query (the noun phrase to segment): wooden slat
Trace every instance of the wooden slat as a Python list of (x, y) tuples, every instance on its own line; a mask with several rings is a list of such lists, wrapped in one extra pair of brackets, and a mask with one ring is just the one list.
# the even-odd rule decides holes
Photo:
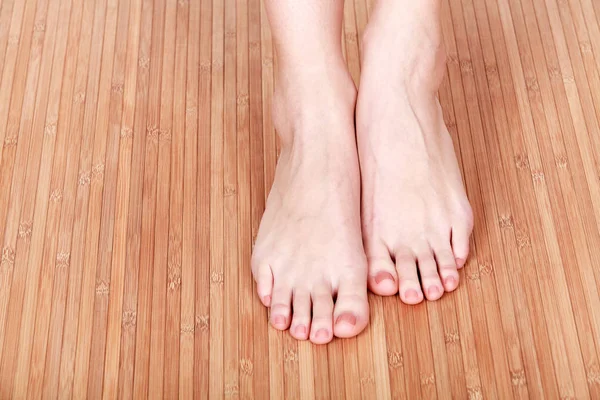
[[(438, 95), (476, 218), (470, 256), (457, 291), (434, 303), (406, 306), (396, 297), (383, 298), (370, 294), (370, 325), (359, 337), (317, 347), (268, 326), (268, 311), (257, 298), (249, 261), (281, 148), (271, 119), (277, 64), (266, 11), (261, 0), (0, 0), (0, 398), (242, 398), (247, 399), (596, 398), (600, 397), (600, 180), (600, 4), (593, 0), (443, 0), (441, 24), (449, 65)], [(376, 0), (345, 0), (341, 44), (351, 77), (359, 87), (362, 37)]]

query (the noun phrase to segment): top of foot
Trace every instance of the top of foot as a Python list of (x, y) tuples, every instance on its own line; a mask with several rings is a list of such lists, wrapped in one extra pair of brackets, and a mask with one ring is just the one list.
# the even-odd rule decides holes
[[(435, 94), (446, 70), (442, 47), (432, 41), (436, 31), (426, 25), (436, 23), (432, 17), (430, 21), (417, 21), (413, 27), (408, 23), (402, 28), (414, 33), (415, 40), (401, 40), (409, 34), (400, 32), (400, 40), (388, 30), (380, 29), (384, 24), (372, 28), (364, 42), (361, 84), (357, 107), (357, 134), (362, 176), (362, 213), (364, 242), (369, 264), (369, 288), (375, 293), (383, 295), (399, 294), (402, 301), (408, 304), (416, 304), (424, 299), (437, 300), (446, 292), (455, 290), (459, 282), (458, 269), (463, 266), (468, 255), (473, 216), (465, 191), (452, 142), (445, 125), (439, 103)], [(401, 50), (390, 55), (390, 47)], [(382, 18), (381, 14), (375, 14), (373, 19)], [(382, 79), (386, 79), (387, 85), (381, 85)]]
[(355, 336), (364, 329), (368, 321), (368, 306), (366, 294), (366, 260), (362, 244), (360, 220), (360, 182), (354, 134), (353, 115), (355, 94), (354, 87), (335, 88), (329, 81), (329, 85), (318, 85), (309, 97), (303, 99), (302, 91), (277, 92), (275, 102), (275, 121), (283, 144), (274, 182), (267, 203), (254, 250), (252, 264), (259, 296), (265, 305), (271, 308), (270, 323), (277, 329), (288, 329), (295, 338), (320, 344), (330, 342), (334, 336), (343, 337)]

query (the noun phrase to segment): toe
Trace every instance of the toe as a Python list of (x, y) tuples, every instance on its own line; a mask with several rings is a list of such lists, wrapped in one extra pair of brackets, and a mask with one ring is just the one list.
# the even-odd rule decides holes
[(290, 323), (291, 305), (292, 290), (287, 286), (275, 284), (273, 292), (271, 305), (270, 320), (273, 327), (280, 330), (284, 330), (288, 328)]
[(394, 265), (392, 261), (388, 250), (386, 246), (382, 245), (378, 246), (370, 245), (365, 247), (368, 255), (368, 287), (373, 293), (384, 296), (395, 295), (398, 291), (398, 281)]
[(457, 287), (459, 282), (459, 276), (456, 263), (455, 258), (449, 243), (448, 244), (434, 249), (435, 257), (438, 267), (439, 276), (446, 292), (454, 291)]
[(310, 338), (311, 341), (316, 344), (324, 344), (330, 342), (333, 336), (332, 322), (333, 320), (333, 308), (334, 306), (331, 291), (332, 290), (325, 285), (320, 285), (314, 289), (312, 295), (312, 309), (313, 317), (311, 325)]
[(299, 289), (294, 292), (293, 299), (293, 314), (290, 332), (293, 337), (299, 340), (307, 340), (310, 328), (311, 306), (310, 292)]
[(453, 225), (452, 232), (452, 248), (456, 263), (458, 268), (462, 268), (465, 264), (469, 253), (469, 241), (472, 230), (472, 219), (465, 218), (467, 219), (459, 221)]
[(252, 269), (255, 280), (257, 284), (257, 292), (262, 303), (268, 308), (271, 304), (271, 300), (273, 285), (273, 277), (272, 272), (270, 266), (266, 263), (258, 263), (256, 267)]
[(335, 336), (343, 338), (352, 337), (358, 335), (366, 326), (368, 322), (369, 310), (366, 290), (366, 283), (363, 279), (354, 279), (344, 278), (340, 283), (337, 297), (335, 305), (333, 318), (335, 322), (334, 329)]
[(388, 257), (379, 259), (369, 259), (369, 270), (368, 285), (370, 290), (374, 293), (383, 296), (388, 296), (396, 294), (398, 291), (398, 287), (396, 273), (393, 262), (389, 256)]
[(440, 298), (443, 294), (444, 290), (440, 280), (436, 263), (432, 253), (430, 252), (421, 252), (417, 259), (418, 266), (421, 277), (421, 282), (423, 290), (427, 299), (432, 301)]
[(402, 301), (407, 304), (412, 305), (420, 303), (423, 299), (423, 295), (417, 272), (417, 267), (414, 255), (408, 251), (397, 251), (395, 255), (396, 263), (396, 267), (398, 275), (399, 287), (399, 296)]

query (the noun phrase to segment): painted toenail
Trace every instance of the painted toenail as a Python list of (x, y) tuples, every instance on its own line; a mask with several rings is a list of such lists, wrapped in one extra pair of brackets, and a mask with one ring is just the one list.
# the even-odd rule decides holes
[(318, 330), (315, 336), (318, 339), (324, 339), (328, 338), (329, 335), (327, 330), (325, 329), (321, 329), (319, 330)]
[(282, 316), (275, 316), (273, 320), (273, 323), (276, 325), (280, 325), (285, 324), (285, 318)]
[(433, 286), (428, 289), (428, 293), (430, 297), (434, 297), (441, 293), (440, 289), (436, 286)]
[(270, 305), (271, 300), (271, 296), (268, 295), (264, 297), (263, 300), (266, 305)]
[(456, 286), (456, 279), (452, 276), (445, 279), (445, 283), (447, 287), (451, 287), (452, 288)]
[(307, 331), (305, 326), (301, 325), (299, 325), (296, 329), (295, 331), (297, 335), (305, 335)]
[(408, 300), (416, 300), (420, 297), (419, 296), (417, 291), (413, 289), (410, 289), (405, 292), (405, 298)]
[(349, 313), (346, 313), (339, 316), (336, 321), (336, 325), (342, 322), (352, 325), (356, 325), (356, 318), (353, 314)]
[(386, 272), (381, 272), (377, 274), (375, 278), (375, 282), (378, 284), (385, 280), (389, 280), (393, 281), (393, 277), (390, 273)]

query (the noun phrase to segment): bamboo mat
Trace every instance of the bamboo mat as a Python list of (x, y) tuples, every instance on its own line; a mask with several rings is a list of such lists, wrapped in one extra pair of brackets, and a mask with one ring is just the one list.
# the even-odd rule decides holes
[[(600, 399), (600, 0), (443, 0), (443, 32), (449, 55), (448, 73), (439, 94), (476, 217), (471, 258), (462, 273), (460, 289), (436, 302), (407, 307), (396, 298), (370, 296), (371, 324), (361, 336), (317, 347), (267, 327), (267, 312), (255, 296), (249, 264), (252, 246), (275, 169), (278, 147), (271, 119), (274, 61), (269, 26), (259, 0), (0, 0), (0, 399), (49, 398), (117, 398), (395, 399), (470, 398)], [(359, 80), (359, 46), (373, 0), (346, 0), (344, 15), (343, 47), (353, 78)]]

